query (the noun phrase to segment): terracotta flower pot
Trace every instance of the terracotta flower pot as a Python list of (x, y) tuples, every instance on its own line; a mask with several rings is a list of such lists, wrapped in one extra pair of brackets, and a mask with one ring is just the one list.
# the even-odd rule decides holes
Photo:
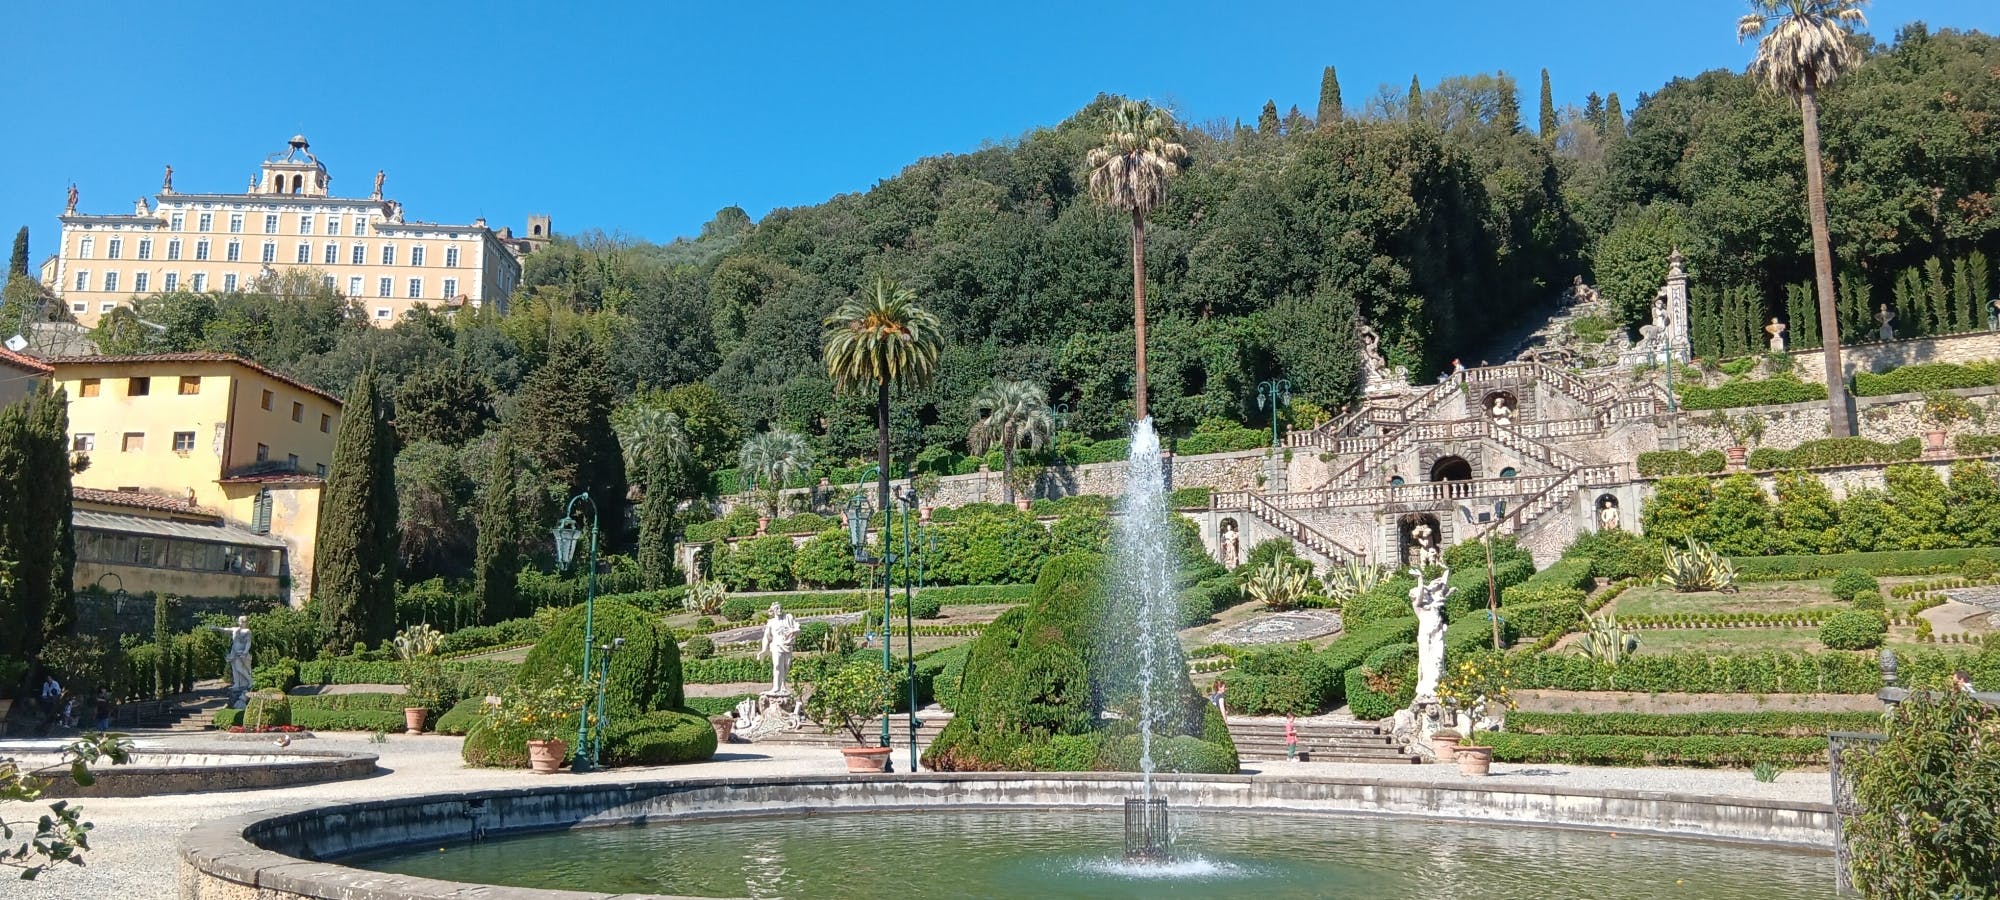
[(1490, 766), (1493, 755), (1493, 747), (1469, 747), (1461, 746), (1456, 749), (1456, 760), (1461, 774), (1469, 776), (1486, 776), (1490, 774)]
[(1430, 743), (1439, 763), (1450, 763), (1455, 761), (1457, 757), (1458, 747), (1461, 740), (1460, 736), (1444, 735), (1433, 735)]
[(428, 712), (427, 707), (404, 707), (407, 734), (418, 734), (422, 733)]
[(1924, 431), (1925, 452), (1936, 454), (1945, 452), (1948, 448), (1948, 432), (1944, 428)]
[(860, 747), (856, 748), (841, 748), (841, 752), (845, 758), (848, 773), (879, 773), (886, 770), (892, 748), (882, 747)]
[(1727, 464), (1730, 469), (1741, 470), (1746, 466), (1748, 448), (1739, 446), (1733, 446), (1725, 449)]
[(565, 741), (561, 739), (531, 740), (527, 742), (531, 771), (537, 774), (553, 774), (561, 768), (567, 747)]
[(733, 736), (733, 731), (737, 721), (733, 716), (726, 715), (710, 716), (711, 724), (717, 736), (718, 742), (724, 744), (729, 743)]

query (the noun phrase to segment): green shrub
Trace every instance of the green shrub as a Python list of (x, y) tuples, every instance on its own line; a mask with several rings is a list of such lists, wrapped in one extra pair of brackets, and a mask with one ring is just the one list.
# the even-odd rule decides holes
[(1852, 602), (1862, 591), (1876, 593), (1879, 599), (1880, 583), (1866, 571), (1859, 569), (1848, 569), (1842, 571), (1835, 577), (1831, 586), (1831, 592), (1835, 599)]
[(685, 683), (708, 684), (720, 684), (764, 681), (770, 677), (770, 663), (756, 660), (751, 655), (734, 655), (699, 659), (688, 658), (683, 660), (683, 675)]
[(503, 646), (532, 641), (540, 634), (539, 621), (531, 616), (498, 622), (491, 625), (462, 628), (445, 635), (439, 645), (438, 654), (446, 656), (498, 646)]
[(1613, 582), (1629, 578), (1654, 579), (1664, 571), (1664, 553), (1661, 542), (1629, 531), (1613, 529), (1588, 532), (1577, 538), (1564, 552), (1564, 557), (1581, 556), (1591, 560), (1591, 575)]
[(691, 709), (654, 710), (635, 717), (613, 719), (605, 726), (601, 762), (608, 766), (644, 765), (653, 766), (709, 759), (718, 748), (717, 736), (706, 715)]
[(1857, 373), (1853, 379), (1853, 393), (1857, 396), (1876, 396), (1978, 387), (2000, 384), (2000, 361), (1977, 361), (1968, 363), (1921, 363), (1902, 366), (1882, 373)]
[(1990, 559), (1979, 557), (1967, 558), (1959, 567), (1959, 573), (1968, 580), (1984, 580), (1993, 578), (1996, 574), (2000, 574), (2000, 566)]
[(1708, 388), (1696, 383), (1683, 383), (1677, 387), (1681, 408), (1689, 410), (1711, 410), (1758, 406), (1791, 404), (1827, 400), (1827, 391), (1824, 385), (1802, 381), (1791, 375), (1781, 375), (1761, 380), (1733, 379), (1714, 388)]
[(1875, 712), (1727, 712), (1660, 714), (1630, 713), (1552, 713), (1516, 711), (1507, 715), (1506, 726), (1510, 732), (1529, 734), (1657, 736), (1661, 737), (1746, 735), (1764, 737), (1820, 737), (1831, 731), (1879, 731), (1883, 715)]
[(796, 637), (796, 647), (803, 652), (817, 652), (825, 649), (833, 632), (831, 624), (823, 620), (813, 620), (802, 623)]
[(255, 692), (248, 698), (245, 709), (239, 710), (225, 707), (216, 711), (212, 721), (215, 728), (224, 729), (240, 725), (249, 728), (295, 724), (292, 717), (293, 712), (289, 697), (283, 694)]
[(1175, 489), (1168, 496), (1169, 509), (1206, 509), (1211, 505), (1212, 488), (1204, 486), (1195, 486)]
[(1752, 453), (1748, 463), (1749, 468), (1763, 470), (1889, 463), (1916, 459), (1922, 454), (1921, 441), (1914, 437), (1895, 442), (1880, 442), (1858, 437), (1818, 439), (1802, 443), (1789, 450), (1778, 450), (1774, 448), (1760, 448)]
[(769, 534), (732, 544), (728, 552), (712, 554), (714, 575), (732, 590), (747, 591), (773, 591), (790, 589), (794, 584), (793, 565), (796, 552), (790, 538), (783, 535)]
[(294, 710), (291, 724), (312, 731), (399, 732), (405, 731), (406, 721), (402, 708), (393, 710), (363, 709), (324, 709), (298, 708)]
[(1956, 571), (1970, 559), (1979, 558), (2000, 561), (2000, 547), (1933, 550), (1881, 551), (1826, 554), (1732, 557), (1732, 561), (1738, 568), (1739, 580), (1747, 577), (1762, 580), (1791, 580), (1834, 576), (1845, 569), (1857, 569), (1879, 576), (1936, 574)]
[[(1398, 575), (1380, 582), (1374, 589), (1347, 598), (1341, 605), (1343, 628), (1350, 633), (1380, 622), (1409, 618), (1413, 614), (1408, 593), (1415, 585), (1414, 579), (1407, 575)], [(1482, 603), (1484, 590), (1481, 594)]]
[(1484, 735), (1481, 740), (1494, 748), (1493, 759), (1501, 762), (1613, 766), (1751, 767), (1760, 761), (1794, 766), (1825, 764), (1827, 741), (1824, 737), (1796, 737), (1780, 738), (1726, 735), (1677, 736), (1589, 735), (1552, 735), (1503, 732)]
[(483, 720), (486, 706), (484, 697), (470, 697), (458, 702), (436, 719), (431, 728), (436, 734), (455, 735), (466, 735)]
[(711, 717), (729, 715), (744, 700), (757, 698), (757, 694), (746, 693), (725, 697), (688, 697), (688, 709), (702, 715)]
[(2000, 858), (2000, 824), (1994, 820), (2000, 807), (2000, 749), (1991, 738), (2000, 728), (2000, 711), (1950, 690), (1937, 697), (1918, 695), (1898, 705), (1887, 723), (1887, 740), (1872, 752), (1842, 756), (1850, 774), (1859, 813), (1842, 821), (1854, 882), (1864, 896), (1889, 898), (1991, 896), (1996, 884), (1995, 860)]
[(477, 767), (506, 768), (522, 768), (528, 765), (527, 749), (524, 741), (513, 740), (506, 734), (484, 726), (483, 717), (466, 735), (461, 748), (461, 756), (467, 765)]
[(1960, 434), (1953, 437), (1953, 449), (1958, 456), (1984, 456), (2000, 454), (2000, 434)]
[(732, 597), (724, 603), (721, 610), (724, 619), (730, 622), (744, 622), (756, 615), (758, 609), (756, 601), (746, 597)]
[(1886, 622), (1879, 614), (1855, 609), (1841, 611), (1827, 618), (1820, 627), (1819, 638), (1823, 645), (1834, 650), (1866, 650), (1880, 647), (1886, 632)]
[(254, 690), (284, 693), (300, 684), (298, 661), (288, 658), (283, 658), (271, 663), (253, 669), (253, 680), (252, 685)]
[(791, 569), (794, 578), (802, 585), (824, 588), (858, 584), (859, 578), (850, 540), (845, 530), (838, 528), (830, 528), (817, 534), (798, 548), (792, 560)]
[(1879, 614), (1885, 612), (1886, 606), (1880, 594), (1872, 590), (1864, 590), (1855, 594), (1853, 598), (1853, 608), (1857, 610), (1872, 612)]
[(1336, 691), (1336, 684), (1342, 673), (1329, 667), (1327, 658), (1303, 644), (1245, 653), (1236, 660), (1235, 670), (1228, 679), (1227, 704), (1233, 711), (1246, 715), (1312, 715), (1318, 713)]
[(688, 639), (682, 646), (682, 652), (684, 660), (697, 660), (708, 659), (714, 655), (716, 649), (713, 640), (705, 635), (697, 635)]
[(1710, 450), (1699, 453), (1677, 450), (1641, 452), (1636, 461), (1638, 473), (1643, 477), (1721, 473), (1726, 467), (1725, 454), (1719, 450)]
[[(1685, 653), (1645, 653), (1628, 658), (1614, 673), (1578, 654), (1508, 653), (1507, 663), (1521, 689), (1590, 691), (1615, 690), (1646, 692), (1733, 693), (1821, 693), (1872, 694), (1882, 686), (1877, 661), (1870, 655), (1849, 653), (1741, 653), (1722, 655)], [(1942, 659), (1927, 661), (1931, 683), (1940, 683), (1948, 671), (1939, 668), (1947, 663)], [(1911, 662), (1905, 662), (1905, 684), (1921, 683)]]
[(1290, 539), (1278, 538), (1270, 538), (1253, 545), (1234, 571), (1247, 574), (1278, 558), (1298, 558), (1294, 547)]
[(1344, 674), (1344, 688), (1349, 709), (1354, 718), (1373, 721), (1390, 717), (1398, 710), (1408, 707), (1414, 698), (1417, 649), (1416, 644), (1393, 644), (1375, 650), (1365, 659), (1363, 665), (1349, 669)]
[(1512, 626), (1518, 634), (1539, 638), (1548, 635), (1565, 633), (1578, 627), (1583, 621), (1585, 613), (1584, 594), (1573, 589), (1560, 589), (1562, 595), (1552, 599), (1531, 603), (1510, 603), (1500, 608), (1503, 621)]

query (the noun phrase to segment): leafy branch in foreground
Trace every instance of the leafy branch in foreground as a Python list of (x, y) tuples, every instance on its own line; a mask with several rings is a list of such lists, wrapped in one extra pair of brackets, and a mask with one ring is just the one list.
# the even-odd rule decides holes
[[(118, 765), (127, 762), (132, 743), (121, 733), (89, 734), (62, 749), (62, 763), (27, 772), (14, 760), (0, 760), (0, 843), (0, 865), (18, 870), (22, 880), (33, 880), (47, 868), (64, 863), (83, 865), (92, 823), (81, 820), (81, 810), (62, 800), (52, 802), (30, 828), (27, 820), (13, 820), (5, 804), (37, 802), (50, 775), (66, 767), (68, 778), (78, 786), (87, 787), (96, 781), (88, 766), (104, 759)], [(23, 839), (16, 845), (17, 833)]]

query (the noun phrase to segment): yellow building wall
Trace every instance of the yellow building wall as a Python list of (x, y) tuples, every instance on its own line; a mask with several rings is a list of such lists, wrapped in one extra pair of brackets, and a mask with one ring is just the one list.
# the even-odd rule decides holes
[[(187, 363), (175, 365), (59, 365), (54, 377), (69, 396), (69, 425), (72, 449), (81, 435), (89, 435), (95, 447), (86, 453), (90, 465), (72, 478), (76, 486), (104, 489), (134, 488), (180, 496), (192, 489), (197, 507), (217, 508), (222, 498), (216, 479), (221, 475), (233, 365), (222, 363)], [(199, 377), (199, 392), (187, 395), (178, 392), (182, 374)], [(175, 452), (174, 437), (178, 431), (194, 434), (192, 449)], [(148, 394), (130, 396), (132, 378), (148, 378)], [(126, 450), (126, 434), (140, 435), (136, 448)], [(84, 395), (89, 379), (96, 379), (96, 396)]]
[[(234, 472), (256, 464), (259, 444), (268, 447), (268, 461), (282, 463), (291, 455), (299, 456), (299, 470), (309, 474), (319, 474), (319, 466), (331, 466), (334, 441), (340, 422), (340, 408), (330, 400), (252, 370), (238, 369), (242, 374), (235, 381), (232, 423), (222, 472)], [(269, 410), (263, 405), (266, 391), (271, 393)], [(294, 404), (298, 404), (299, 420), (293, 420)]]
[(289, 603), (296, 608), (312, 596), (312, 580), (322, 487), (319, 483), (234, 483), (222, 485), (229, 497), (223, 511), (226, 519), (243, 523), (253, 521), (258, 495), (268, 489), (272, 503), (269, 535), (282, 541), (286, 544), (285, 570), (282, 574), (290, 578)]
[(80, 560), (75, 564), (74, 589), (81, 591), (96, 585), (107, 573), (119, 576), (114, 585), (122, 585), (134, 595), (149, 592), (194, 597), (224, 597), (249, 596), (278, 598), (284, 595), (279, 577), (219, 572), (202, 572)]

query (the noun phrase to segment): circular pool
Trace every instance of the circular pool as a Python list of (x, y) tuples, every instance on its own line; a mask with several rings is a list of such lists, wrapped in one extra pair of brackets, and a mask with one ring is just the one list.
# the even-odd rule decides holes
[(1592, 832), (1364, 817), (1191, 811), (1175, 817), (1175, 860), (1160, 866), (1120, 862), (1122, 815), (1118, 810), (1066, 810), (909, 812), (717, 819), (543, 833), (356, 858), (347, 865), (428, 878), (544, 889), (715, 897), (867, 898), (904, 895), (944, 898), (1015, 896), (1057, 898), (1247, 897), (1260, 898), (1383, 897), (1702, 898), (1706, 900), (1776, 900), (1824, 896), (1833, 882), (1831, 857), (1804, 851)]
[(863, 776), (547, 782), (524, 788), (427, 795), (257, 813), (201, 826), (182, 839), (184, 898), (233, 897), (250, 888), (265, 899), (370, 897), (433, 900), (468, 896), (473, 883), (506, 885), (551, 897), (865, 897), (893, 890), (929, 896), (1217, 897), (1462, 896), (1778, 898), (1824, 896), (1832, 885), (1832, 809), (1822, 804), (1457, 780), (1437, 781), (1328, 777), (1166, 776), (1152, 783), (1173, 809), (1176, 863), (1163, 868), (1130, 868), (1121, 864), (1123, 801), (1141, 788), (1132, 776), (1105, 773), (964, 773), (887, 778)]

